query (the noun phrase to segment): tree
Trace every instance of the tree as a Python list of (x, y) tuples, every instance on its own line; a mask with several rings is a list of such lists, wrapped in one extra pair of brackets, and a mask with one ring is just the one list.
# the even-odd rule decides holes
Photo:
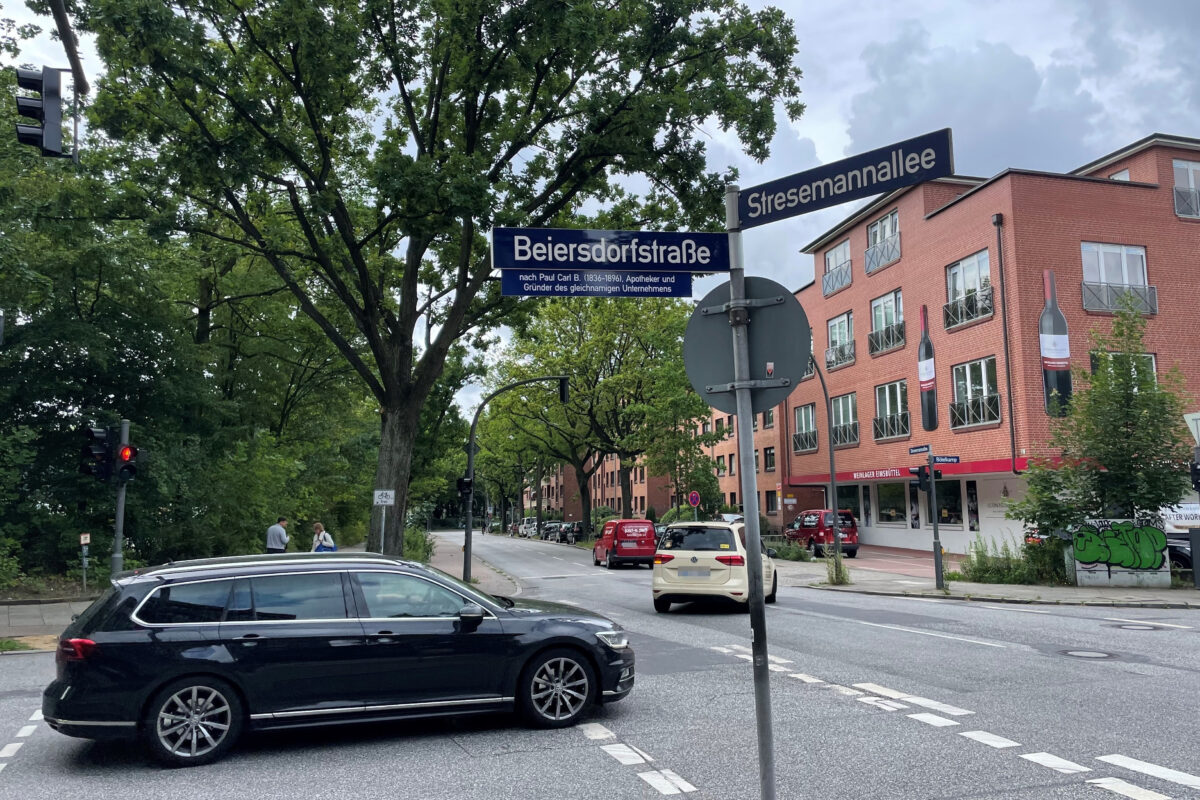
[(1077, 367), (1073, 371), (1075, 390), (1067, 406), (1067, 416), (1053, 423), (1047, 446), (1051, 453), (1030, 463), (1027, 496), (1010, 506), (1007, 517), (1023, 521), (1026, 528), (1048, 533), (1077, 527), (1089, 518), (1157, 519), (1160, 509), (1176, 505), (1190, 487), (1187, 465), (1191, 457), (1191, 439), (1182, 419), (1185, 408), (1183, 376), (1175, 365), (1163, 375), (1156, 375), (1151, 358), (1143, 353), (1144, 318), (1128, 300), (1114, 318), (1111, 334), (1092, 333), (1091, 372)]
[[(777, 100), (790, 120), (800, 116), (794, 25), (776, 8), (753, 12), (733, 0), (683, 0), (666, 6), (644, 0), (605, 4), (534, 0), (505, 4), (476, 0), (448, 4), (419, 0), (401, 7), (384, 0), (272, 0), (251, 4), (188, 0), (82, 0), (80, 26), (93, 33), (106, 68), (91, 112), (95, 123), (112, 141), (113, 171), (130, 209), (156, 228), (225, 241), (273, 272), (374, 396), (382, 414), (375, 487), (395, 490), (397, 506), (381, 542), (384, 552), (400, 553), (413, 450), (422, 410), (454, 343), (512, 319), (517, 303), (500, 295), (482, 234), (496, 225), (539, 226), (565, 221), (585, 203), (624, 203), (648, 224), (668, 223), (700, 228), (721, 217), (723, 176), (706, 169), (704, 127), (731, 128), (752, 156), (763, 159), (775, 129)], [(629, 176), (640, 176), (650, 188), (638, 199), (619, 188)]]

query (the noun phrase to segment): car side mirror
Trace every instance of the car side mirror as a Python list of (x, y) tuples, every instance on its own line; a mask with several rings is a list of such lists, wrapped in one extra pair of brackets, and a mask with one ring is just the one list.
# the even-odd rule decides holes
[(479, 605), (472, 603), (468, 603), (461, 608), (458, 615), (464, 630), (470, 631), (478, 627), (482, 622), (484, 618), (484, 609)]
[(775, 558), (777, 554), (776, 550), (769, 547), (766, 551), (767, 556), (770, 558)]

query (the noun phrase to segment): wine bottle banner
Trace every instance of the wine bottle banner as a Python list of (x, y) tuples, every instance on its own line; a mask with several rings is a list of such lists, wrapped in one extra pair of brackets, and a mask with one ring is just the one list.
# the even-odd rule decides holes
[(1044, 386), (1045, 408), (1049, 416), (1064, 416), (1072, 393), (1070, 369), (1070, 351), (1067, 321), (1057, 302), (1053, 270), (1045, 270), (1043, 276), (1045, 304), (1039, 320), (1039, 336)]
[(921, 336), (918, 347), (918, 373), (922, 422), (923, 431), (934, 431), (937, 427), (936, 372), (934, 358), (933, 346), (928, 334), (927, 307), (923, 305), (921, 309)]

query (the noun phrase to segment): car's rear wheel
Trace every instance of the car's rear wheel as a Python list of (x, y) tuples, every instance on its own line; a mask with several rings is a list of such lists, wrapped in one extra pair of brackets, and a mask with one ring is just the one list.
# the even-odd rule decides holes
[(775, 603), (777, 598), (777, 574), (773, 573), (772, 575), (771, 592), (764, 598), (766, 603)]
[(615, 562), (613, 562), (611, 555), (611, 551), (606, 551), (605, 554), (603, 565), (606, 569), (610, 569), (610, 570), (615, 568)]
[(210, 763), (222, 757), (240, 736), (244, 722), (244, 711), (239, 697), (232, 687), (223, 681), (207, 676), (196, 676), (172, 682), (159, 691), (148, 706), (142, 727), (142, 736), (150, 752), (157, 760), (173, 766), (190, 766)]
[(659, 613), (669, 613), (672, 604), (669, 600), (661, 598), (654, 598), (653, 603), (655, 611)]
[(593, 702), (597, 692), (595, 673), (587, 659), (577, 651), (561, 648), (547, 651), (537, 656), (523, 670), (520, 689), (520, 705), (525, 718), (534, 726), (548, 728), (561, 728), (574, 724)]
[(844, 554), (849, 558), (856, 558), (858, 552), (857, 548), (853, 550), (847, 550)]
[(595, 550), (593, 550), (593, 565), (595, 566), (599, 566), (601, 562), (597, 555)]

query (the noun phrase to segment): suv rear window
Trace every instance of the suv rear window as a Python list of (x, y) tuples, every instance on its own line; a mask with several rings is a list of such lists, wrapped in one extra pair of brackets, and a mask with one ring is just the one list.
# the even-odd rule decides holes
[(220, 622), (229, 594), (232, 580), (217, 580), (161, 586), (150, 595), (137, 612), (138, 619), (148, 624), (181, 624)]
[(74, 620), (69, 629), (73, 633), (80, 635), (86, 635), (96, 630), (107, 615), (108, 608), (115, 604), (119, 592), (115, 586), (110, 585), (106, 591), (89, 606)]
[(735, 549), (732, 531), (728, 528), (722, 527), (701, 528), (695, 527), (667, 529), (659, 546), (664, 550), (675, 549), (679, 550), (700, 551), (731, 550)]
[[(843, 512), (839, 512), (839, 524), (843, 527), (856, 527), (856, 524), (852, 514)], [(824, 524), (827, 526), (833, 526), (833, 513), (826, 513), (824, 516)]]

